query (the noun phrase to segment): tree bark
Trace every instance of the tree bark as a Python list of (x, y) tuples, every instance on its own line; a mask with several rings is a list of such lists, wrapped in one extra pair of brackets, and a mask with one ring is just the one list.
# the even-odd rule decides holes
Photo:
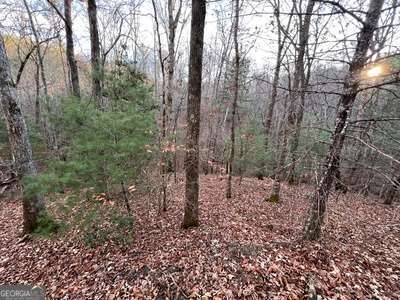
[(35, 123), (38, 127), (40, 124), (40, 118), (41, 114), (40, 109), (40, 70), (39, 65), (36, 61), (35, 66), (35, 77), (34, 75), (35, 83)]
[(191, 27), (190, 46), (189, 69), (188, 95), (187, 112), (186, 156), (185, 158), (186, 171), (186, 184), (185, 188), (186, 196), (184, 216), (182, 226), (184, 228), (198, 226), (199, 222), (198, 196), (199, 192), (199, 143), (200, 121), (201, 95), (202, 71), (204, 30), (206, 11), (206, 0), (192, 0), (192, 12)]
[(165, 139), (167, 135), (167, 118), (166, 95), (165, 65), (164, 62), (165, 60), (162, 55), (162, 47), (158, 16), (158, 14), (155, 0), (152, 0), (152, 4), (154, 13), (154, 17), (156, 33), (158, 45), (158, 57), (160, 62), (160, 66), (162, 78), (162, 83), (161, 116), (161, 137), (159, 142), (161, 155), (160, 156), (160, 162), (161, 188), (161, 201), (160, 206), (164, 212), (167, 210), (167, 160), (166, 153), (163, 152), (162, 149)]
[(168, 127), (170, 131), (173, 125), (173, 117), (172, 113), (173, 107), (173, 86), (175, 67), (175, 42), (176, 30), (180, 16), (182, 4), (182, 0), (180, 0), (179, 7), (176, 16), (173, 15), (174, 7), (174, 0), (168, 0), (168, 53), (167, 84), (166, 96), (167, 104), (167, 109)]
[[(300, 93), (300, 88), (304, 80), (304, 58), (309, 36), (309, 30), (312, 14), (314, 8), (315, 0), (309, 0), (307, 6), (304, 21), (300, 23), (299, 34), (299, 45), (297, 50), (297, 54), (295, 62), (295, 67), (294, 76), (290, 90), (288, 111), (286, 124), (284, 126), (281, 150), (279, 156), (276, 169), (274, 173), (274, 185), (279, 185), (285, 174), (284, 166), (287, 156), (289, 148), (291, 145), (291, 136), (294, 132), (296, 125), (296, 104)], [(279, 201), (279, 195), (280, 187), (276, 186), (268, 199), (273, 198), (275, 202)]]
[(384, 0), (371, 0), (362, 29), (358, 37), (357, 43), (354, 55), (350, 64), (349, 70), (344, 83), (344, 90), (340, 100), (339, 107), (336, 116), (335, 128), (332, 134), (330, 146), (325, 159), (324, 169), (324, 173), (315, 191), (311, 197), (311, 203), (309, 212), (304, 229), (304, 238), (310, 240), (315, 240), (320, 237), (321, 229), (324, 219), (327, 201), (337, 168), (345, 138), (345, 134), (353, 105), (357, 95), (360, 82), (360, 73), (362, 69), (367, 61), (367, 53), (375, 30), (378, 24), (379, 19)]
[(391, 186), (389, 187), (388, 191), (385, 196), (384, 204), (388, 205), (392, 205), (395, 198), (396, 194), (398, 194), (400, 190), (400, 176), (396, 178), (393, 178), (393, 182)]
[[(293, 182), (294, 176), (295, 162), (297, 158), (293, 153), (297, 150), (298, 142), (297, 128), (301, 127), (300, 117), (302, 122), (303, 116), (299, 117), (296, 111), (296, 105), (298, 101), (304, 102), (305, 98), (304, 92), (306, 83), (304, 67), (304, 59), (309, 38), (309, 32), (312, 14), (316, 0), (309, 0), (307, 4), (306, 13), (303, 21), (301, 15), (299, 20), (302, 20), (299, 30), (299, 45), (297, 51), (297, 55), (295, 63), (295, 68), (293, 86), (290, 95), (287, 129), (288, 133), (289, 152), (291, 156), (292, 161), (288, 171), (289, 177), (289, 183)], [(302, 114), (304, 110), (300, 109), (300, 113)], [(304, 103), (300, 103), (300, 106), (305, 104)]]
[[(6, 121), (8, 132), (8, 136), (13, 158), (15, 162), (18, 176), (35, 176), (37, 173), (36, 167), (33, 161), (32, 150), (28, 135), (26, 124), (20, 108), (17, 102), (16, 94), (16, 90), (12, 82), (10, 66), (6, 53), (4, 41), (0, 36), (0, 95), (1, 105)], [(29, 233), (35, 230), (38, 225), (38, 219), (45, 210), (44, 199), (38, 195), (29, 195), (24, 192), (23, 201), (23, 214), (24, 222), (23, 227), (24, 233)]]
[(36, 45), (36, 51), (37, 55), (38, 65), (40, 69), (40, 73), (43, 85), (44, 93), (46, 101), (47, 103), (48, 99), (48, 90), (44, 67), (43, 58), (41, 51), (40, 44), (40, 40), (38, 32), (37, 32), (35, 24), (33, 20), (32, 14), (26, 0), (24, 0), (24, 4), (27, 11), (29, 20), (34, 37)]
[(235, 17), (233, 33), (235, 56), (234, 82), (233, 83), (233, 96), (231, 122), (231, 131), (230, 136), (231, 144), (228, 162), (228, 173), (226, 193), (226, 198), (229, 199), (232, 197), (232, 177), (233, 165), (235, 153), (235, 122), (237, 106), (238, 101), (239, 97), (239, 78), (240, 58), (238, 41), (239, 13), (239, 0), (235, 0)]
[(66, 53), (69, 69), (71, 85), (72, 89), (71, 91), (75, 97), (80, 98), (80, 90), (79, 77), (77, 65), (75, 58), (74, 49), (73, 33), (72, 26), (72, 21), (71, 10), (72, 0), (64, 0), (64, 17), (66, 36)]
[[(268, 148), (268, 141), (271, 133), (271, 129), (272, 119), (277, 98), (278, 86), (280, 78), (280, 71), (281, 69), (283, 56), (285, 55), (284, 50), (285, 43), (287, 38), (287, 35), (285, 31), (287, 31), (291, 23), (292, 18), (292, 14), (290, 15), (285, 29), (282, 27), (280, 19), (280, 3), (279, 0), (274, 10), (274, 14), (276, 19), (278, 32), (278, 46), (277, 53), (276, 62), (273, 79), (272, 86), (270, 101), (267, 107), (265, 122), (266, 145)], [(291, 12), (293, 12), (294, 4)], [(284, 34), (282, 38), (282, 33)]]
[[(44, 65), (44, 57), (41, 50), (40, 45), (41, 44), (38, 32), (37, 32), (33, 17), (28, 4), (26, 0), (24, 0), (24, 5), (28, 14), (29, 21), (31, 26), (32, 32), (34, 36), (36, 46), (37, 68), (38, 68), (36, 74), (38, 78), (36, 82), (36, 100), (35, 104), (36, 112), (35, 110), (36, 118), (36, 123), (39, 124), (40, 122), (40, 86), (39, 75), (43, 84), (44, 100), (45, 108), (48, 114), (52, 113), (51, 112), (51, 107), (49, 102), (49, 98), (47, 82)], [(46, 116), (43, 122), (43, 129), (46, 137), (47, 143), (47, 148), (52, 149), (55, 145), (55, 140), (53, 131), (51, 129), (51, 125), (49, 120)]]
[(309, 63), (307, 73), (302, 84), (300, 95), (300, 104), (297, 113), (296, 117), (295, 128), (291, 142), (290, 157), (291, 155), (291, 164), (288, 171), (288, 183), (292, 184), (296, 181), (295, 178), (295, 172), (296, 164), (298, 156), (297, 149), (298, 149), (301, 130), (304, 115), (305, 101), (306, 94), (305, 92), (309, 83), (311, 74), (311, 63)]
[(88, 14), (90, 34), (91, 53), (92, 83), (92, 95), (100, 109), (104, 109), (105, 103), (103, 103), (102, 93), (101, 91), (102, 73), (100, 51), (100, 43), (98, 30), (97, 11), (97, 7), (96, 0), (88, 0)]
[[(275, 67), (272, 85), (272, 89), (271, 94), (270, 101), (268, 105), (266, 114), (265, 123), (265, 131), (266, 145), (268, 145), (268, 141), (270, 137), (272, 119), (275, 106), (277, 98), (277, 94), (280, 75), (281, 63), (282, 62), (281, 55), (282, 57), (283, 44), (279, 43), (278, 48), (276, 65)], [(280, 35), (279, 31), (278, 30), (278, 35)]]

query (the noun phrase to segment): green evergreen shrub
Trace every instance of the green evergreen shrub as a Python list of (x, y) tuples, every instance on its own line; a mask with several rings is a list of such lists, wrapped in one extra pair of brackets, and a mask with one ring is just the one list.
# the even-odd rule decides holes
[[(85, 208), (78, 214), (74, 213), (79, 222), (68, 221), (79, 225), (83, 230), (84, 239), (90, 246), (108, 239), (118, 240), (116, 232), (130, 228), (132, 223), (131, 216), (126, 216), (122, 212), (125, 208), (121, 190), (122, 184), (128, 184), (135, 183), (139, 178), (141, 172), (151, 161), (155, 152), (152, 146), (155, 140), (155, 106), (152, 100), (149, 87), (145, 85), (143, 76), (127, 66), (119, 66), (117, 70), (105, 75), (104, 93), (107, 98), (107, 108), (103, 110), (98, 109), (97, 105), (90, 99), (82, 99), (64, 98), (59, 100), (60, 104), (57, 110), (50, 117), (51, 123), (55, 130), (58, 150), (57, 155), (48, 160), (47, 169), (34, 179), (27, 179), (28, 192), (43, 194), (49, 199), (56, 199), (61, 212), (66, 216), (71, 217), (73, 210), (77, 207)], [(112, 207), (94, 198), (101, 194), (103, 198), (115, 200), (116, 205)], [(130, 240), (129, 235), (124, 233), (119, 241), (124, 242)], [(59, 198), (64, 198), (64, 202), (60, 203)], [(114, 226), (104, 226), (109, 223)]]
[(35, 235), (38, 235), (43, 237), (48, 238), (52, 237), (55, 233), (59, 232), (61, 228), (65, 228), (66, 224), (63, 223), (59, 221), (56, 221), (50, 214), (46, 213), (41, 215), (38, 219), (38, 226), (37, 228), (34, 232)]
[[(247, 176), (261, 178), (270, 176), (273, 171), (275, 163), (275, 148), (272, 143), (267, 145), (266, 147), (265, 134), (262, 130), (262, 126), (258, 125), (254, 122), (252, 122), (248, 125), (238, 130), (237, 136), (238, 138), (236, 144), (236, 151), (235, 170), (242, 170), (242, 175)], [(241, 151), (240, 147), (242, 147), (242, 156), (240, 155)]]

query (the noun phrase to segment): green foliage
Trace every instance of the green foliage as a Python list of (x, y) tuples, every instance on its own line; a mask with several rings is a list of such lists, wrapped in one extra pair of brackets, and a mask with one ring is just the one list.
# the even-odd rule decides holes
[[(86, 98), (80, 100), (69, 98), (61, 99), (58, 111), (54, 111), (54, 115), (49, 116), (52, 125), (56, 133), (58, 152), (48, 162), (46, 170), (36, 177), (26, 179), (27, 193), (42, 194), (58, 200), (64, 198), (62, 203), (57, 203), (60, 211), (69, 217), (79, 220), (79, 225), (83, 230), (84, 239), (90, 246), (110, 239), (125, 243), (130, 240), (129, 234), (125, 232), (132, 226), (132, 219), (121, 214), (123, 204), (122, 200), (113, 207), (94, 199), (96, 195), (103, 194), (108, 199), (113, 195), (117, 195), (121, 188), (121, 183), (133, 183), (138, 180), (141, 171), (150, 163), (154, 152), (150, 150), (155, 138), (155, 118), (153, 110), (154, 105), (151, 99), (149, 89), (144, 83), (144, 77), (125, 66), (120, 66), (117, 70), (105, 75), (106, 79), (104, 91), (107, 97), (107, 109), (99, 110), (95, 103)], [(71, 214), (75, 207), (85, 208), (81, 214)], [(68, 197), (62, 197), (66, 193)]]
[(146, 85), (145, 82), (146, 78), (142, 73), (138, 72), (134, 66), (120, 62), (119, 61), (116, 68), (105, 75), (105, 84), (104, 93), (106, 97), (111, 100), (113, 105), (123, 102), (133, 103), (139, 111), (146, 112), (153, 110), (155, 107), (154, 103), (150, 101), (149, 94), (150, 96), (152, 90), (151, 86)]
[(298, 148), (297, 149), (298, 157), (301, 158), (296, 165), (294, 177), (298, 179), (302, 173), (307, 172), (304, 170), (310, 170), (315, 168), (314, 162), (323, 159), (327, 151), (327, 146), (329, 145), (331, 136), (330, 132), (324, 130), (316, 129), (310, 129), (306, 130), (302, 130), (300, 135)]
[(148, 162), (152, 155), (147, 151), (146, 145), (151, 144), (153, 137), (154, 118), (151, 113), (139, 112), (137, 107), (131, 103), (121, 103), (111, 111), (100, 111), (93, 104), (84, 102), (74, 102), (68, 101), (62, 108), (62, 112), (58, 119), (54, 121), (59, 129), (64, 145), (61, 149), (60, 158), (49, 161), (48, 170), (39, 176), (36, 182), (31, 182), (30, 187), (34, 192), (40, 192), (38, 189), (43, 188), (42, 193), (50, 193), (65, 189), (72, 189), (78, 191), (84, 188), (92, 187), (98, 193), (107, 191), (115, 185), (119, 185), (122, 181), (126, 182), (134, 180), (139, 175), (140, 171)]
[(268, 148), (266, 145), (265, 134), (262, 130), (262, 126), (257, 125), (254, 121), (246, 127), (239, 130), (237, 134), (238, 137), (236, 155), (237, 159), (235, 161), (236, 165), (234, 167), (235, 170), (241, 170), (244, 176), (252, 176), (260, 178), (268, 176), (272, 174), (275, 163), (275, 149), (273, 145), (268, 144)]
[(38, 227), (35, 229), (34, 234), (37, 235), (47, 238), (48, 238), (52, 237), (55, 233), (59, 232), (60, 229), (65, 227), (65, 224), (56, 221), (50, 214), (46, 212), (46, 213), (42, 214), (38, 219)]
[(271, 195), (265, 199), (267, 202), (277, 204), (275, 203), (279, 203), (279, 195), (277, 194), (273, 194)]
[(97, 204), (82, 214), (80, 219), (83, 221), (79, 224), (79, 228), (83, 231), (83, 240), (87, 246), (93, 247), (100, 245), (108, 241), (112, 241), (122, 245), (129, 245), (133, 240), (133, 217), (124, 215), (118, 209), (112, 209), (106, 212), (101, 204)]

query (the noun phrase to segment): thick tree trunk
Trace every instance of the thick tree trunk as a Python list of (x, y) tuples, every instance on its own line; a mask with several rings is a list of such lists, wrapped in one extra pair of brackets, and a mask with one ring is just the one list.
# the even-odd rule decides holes
[(92, 95), (94, 98), (100, 109), (104, 109), (105, 104), (103, 101), (101, 89), (102, 73), (101, 61), (100, 52), (100, 43), (98, 30), (97, 11), (97, 7), (96, 0), (88, 0), (88, 13), (90, 33), (91, 54), (92, 80)]
[[(33, 161), (31, 145), (28, 136), (27, 128), (20, 108), (17, 102), (16, 95), (16, 90), (12, 83), (10, 67), (3, 40), (0, 36), (0, 95), (1, 105), (7, 125), (9, 141), (13, 157), (15, 161), (17, 172), (19, 177), (26, 176), (35, 176), (37, 173), (36, 167)], [(41, 213), (45, 211), (44, 199), (38, 195), (29, 195), (25, 193), (23, 197), (24, 232), (29, 233), (36, 229), (38, 225), (38, 219)]]
[(74, 50), (74, 46), (72, 26), (72, 21), (71, 10), (72, 0), (64, 0), (64, 16), (65, 20), (66, 42), (66, 52), (67, 60), (69, 68), (70, 78), (72, 90), (73, 95), (80, 99), (80, 92), (79, 77), (77, 65), (75, 58)]
[(344, 141), (349, 119), (353, 105), (357, 95), (360, 82), (361, 71), (367, 60), (367, 52), (379, 20), (384, 0), (371, 0), (366, 18), (363, 24), (363, 28), (358, 37), (356, 49), (348, 71), (344, 85), (343, 95), (340, 100), (339, 108), (337, 112), (335, 128), (332, 135), (329, 149), (325, 159), (325, 170), (316, 190), (311, 198), (311, 204), (309, 214), (305, 224), (304, 233), (304, 238), (310, 240), (315, 240), (319, 238), (323, 221), (325, 216), (326, 204), (335, 175)]
[(231, 126), (230, 141), (231, 141), (229, 157), (228, 162), (228, 173), (226, 193), (226, 198), (230, 199), (232, 196), (232, 179), (233, 165), (235, 153), (235, 122), (237, 106), (238, 101), (239, 97), (239, 78), (240, 58), (238, 41), (239, 13), (239, 0), (235, 0), (235, 17), (233, 33), (235, 56), (234, 80), (233, 85), (233, 97), (231, 121)]
[(334, 182), (335, 190), (344, 193), (346, 193), (348, 189), (346, 184), (344, 183), (342, 175), (340, 168), (340, 161), (337, 162), (336, 170), (334, 176)]
[(198, 226), (199, 222), (198, 196), (199, 194), (199, 143), (200, 121), (201, 95), (202, 71), (204, 30), (206, 11), (206, 0), (192, 0), (192, 12), (191, 29), (190, 46), (189, 69), (188, 95), (187, 112), (187, 124), (186, 149), (186, 156), (185, 160), (186, 170), (186, 194), (185, 209), (182, 227), (186, 228), (194, 226)]

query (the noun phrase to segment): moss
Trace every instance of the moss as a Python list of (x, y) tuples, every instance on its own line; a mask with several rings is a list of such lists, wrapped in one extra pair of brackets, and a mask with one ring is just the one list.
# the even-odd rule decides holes
[(274, 203), (278, 203), (279, 201), (279, 195), (275, 194), (272, 194), (270, 197), (266, 197), (265, 199), (267, 202)]

